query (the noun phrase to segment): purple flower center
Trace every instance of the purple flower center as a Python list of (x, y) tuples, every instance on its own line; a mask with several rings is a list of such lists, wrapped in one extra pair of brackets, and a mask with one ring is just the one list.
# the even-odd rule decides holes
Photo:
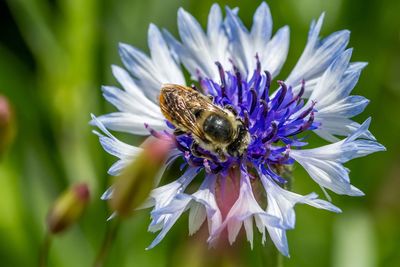
[[(307, 145), (303, 138), (297, 137), (300, 133), (317, 128), (320, 124), (314, 121), (314, 101), (308, 108), (304, 108), (304, 101), (302, 97), (305, 87), (304, 80), (299, 93), (294, 94), (291, 87), (278, 80), (279, 89), (270, 96), (271, 76), (268, 71), (262, 72), (260, 63), (257, 57), (257, 67), (251, 79), (247, 81), (243, 79), (238, 69), (233, 65), (233, 71), (225, 71), (220, 63), (216, 62), (220, 76), (220, 81), (216, 82), (208, 78), (199, 77), (200, 85), (203, 93), (212, 97), (214, 104), (224, 108), (228, 107), (236, 112), (238, 117), (242, 120), (251, 136), (251, 140), (245, 153), (238, 157), (229, 156), (226, 161), (222, 161), (211, 152), (199, 147), (194, 155), (191, 146), (194, 140), (190, 134), (184, 134), (177, 136), (170, 134), (176, 142), (177, 148), (181, 151), (185, 162), (182, 168), (187, 165), (203, 167), (207, 173), (220, 173), (227, 176), (229, 168), (235, 165), (249, 165), (272, 177), (280, 183), (285, 183), (284, 179), (274, 172), (272, 166), (293, 164), (293, 160), (289, 156), (290, 147), (301, 147)], [(170, 128), (175, 128), (168, 121), (167, 123)]]

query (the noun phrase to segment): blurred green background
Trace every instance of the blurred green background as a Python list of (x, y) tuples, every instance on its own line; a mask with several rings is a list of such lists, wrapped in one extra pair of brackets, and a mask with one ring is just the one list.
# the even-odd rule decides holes
[[(111, 75), (110, 64), (120, 64), (117, 48), (118, 42), (130, 43), (146, 51), (148, 25), (152, 22), (176, 33), (176, 11), (181, 6), (196, 16), (204, 27), (212, 1), (116, 0), (0, 0), (0, 94), (8, 98), (14, 109), (17, 134), (14, 143), (2, 156), (0, 164), (0, 266), (35, 266), (45, 229), (44, 219), (51, 203), (70, 184), (77, 181), (86, 181), (90, 186), (92, 197), (90, 205), (79, 224), (54, 240), (50, 253), (50, 266), (91, 266), (106, 229), (109, 212), (106, 204), (98, 199), (110, 181), (106, 171), (115, 159), (102, 150), (88, 123), (91, 112), (98, 115), (114, 110), (102, 97), (100, 89), (101, 84), (117, 84)], [(400, 131), (400, 30), (399, 0), (330, 0), (270, 0), (269, 4), (273, 15), (275, 30), (288, 23), (291, 30), (291, 44), (287, 62), (279, 78), (283, 79), (294, 65), (304, 47), (310, 22), (325, 10), (327, 14), (322, 33), (326, 35), (337, 30), (346, 28), (352, 31), (350, 46), (355, 48), (352, 61), (368, 61), (369, 65), (364, 71), (353, 93), (366, 96), (371, 102), (364, 113), (357, 119), (360, 123), (369, 116), (373, 117), (371, 130), (388, 151), (352, 161), (348, 166), (351, 170), (352, 183), (365, 192), (367, 196), (360, 198), (332, 195), (334, 203), (343, 209), (343, 214), (334, 214), (304, 206), (297, 207), (297, 224), (295, 230), (288, 232), (291, 259), (284, 259), (284, 266), (332, 266), (339, 267), (400, 266), (400, 143), (398, 139)], [(200, 235), (187, 237), (187, 216), (183, 216), (160, 245), (149, 251), (143, 250), (156, 235), (146, 232), (149, 217), (148, 210), (138, 212), (134, 218), (123, 221), (105, 266), (199, 266), (196, 250), (205, 248), (205, 237)], [(269, 259), (263, 253), (263, 247), (256, 242), (254, 251), (242, 240), (237, 243), (250, 263), (245, 266), (267, 266)], [(301, 168), (296, 168), (294, 190), (301, 193), (321, 192)], [(248, 26), (259, 1), (233, 1), (219, 1), (220, 5), (240, 6), (241, 17)], [(131, 138), (131, 142), (137, 144), (140, 140)], [(201, 238), (200, 245), (193, 241)]]

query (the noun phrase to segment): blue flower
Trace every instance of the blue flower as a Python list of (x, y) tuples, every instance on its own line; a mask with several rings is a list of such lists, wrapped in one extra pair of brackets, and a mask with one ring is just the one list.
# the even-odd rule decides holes
[[(251, 30), (246, 28), (238, 16), (238, 10), (227, 8), (225, 19), (218, 4), (213, 5), (209, 14), (207, 33), (193, 17), (181, 8), (178, 12), (179, 41), (166, 31), (161, 32), (156, 26), (150, 25), (148, 33), (150, 56), (126, 44), (121, 44), (119, 50), (125, 69), (116, 66), (112, 66), (113, 74), (124, 90), (110, 86), (103, 86), (104, 97), (120, 111), (93, 118), (92, 123), (104, 133), (97, 133), (104, 150), (120, 159), (109, 170), (110, 175), (118, 175), (135, 157), (141, 149), (122, 142), (112, 135), (109, 130), (168, 138), (175, 144), (165, 165), (165, 169), (177, 159), (182, 159), (182, 175), (174, 181), (155, 188), (142, 208), (153, 207), (149, 232), (161, 231), (148, 248), (154, 247), (162, 240), (183, 212), (189, 210), (189, 233), (194, 234), (207, 219), (209, 235), (208, 243), (213, 244), (226, 229), (230, 243), (234, 242), (243, 225), (248, 241), (253, 245), (253, 221), (266, 242), (266, 231), (282, 254), (289, 256), (286, 231), (295, 227), (294, 205), (301, 203), (335, 212), (341, 211), (328, 201), (322, 200), (314, 192), (304, 196), (285, 190), (286, 179), (281, 171), (298, 162), (321, 187), (328, 198), (325, 188), (339, 194), (359, 196), (364, 194), (350, 183), (349, 170), (342, 165), (352, 159), (385, 149), (368, 130), (370, 118), (360, 125), (351, 118), (361, 113), (369, 102), (362, 96), (350, 95), (366, 62), (350, 62), (352, 49), (346, 49), (350, 33), (346, 30), (336, 32), (323, 39), (319, 37), (324, 15), (312, 23), (305, 48), (296, 65), (284, 81), (274, 81), (285, 61), (289, 47), (289, 28), (285, 25), (272, 36), (272, 19), (267, 3), (262, 3), (255, 13)], [(245, 126), (250, 138), (246, 151), (240, 155), (228, 155), (223, 161), (211, 151), (201, 147), (194, 153), (192, 146), (194, 140), (190, 133), (173, 135), (174, 126), (164, 118), (160, 110), (158, 99), (162, 86), (167, 83), (185, 85), (196, 82), (203, 93), (212, 97), (214, 104), (222, 108), (230, 107)], [(312, 132), (332, 143), (318, 148), (308, 148), (307, 135)], [(186, 189), (198, 175), (202, 182), (197, 191), (190, 194)], [(185, 81), (182, 66), (191, 74), (191, 81)], [(103, 199), (112, 198), (112, 188), (103, 195)]]

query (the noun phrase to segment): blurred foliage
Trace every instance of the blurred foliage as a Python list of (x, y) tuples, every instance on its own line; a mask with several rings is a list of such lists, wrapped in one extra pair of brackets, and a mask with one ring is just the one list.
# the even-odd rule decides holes
[[(88, 124), (90, 113), (100, 114), (113, 110), (102, 98), (100, 88), (101, 84), (117, 84), (111, 75), (110, 64), (121, 64), (117, 50), (118, 42), (130, 43), (146, 51), (147, 27), (152, 22), (176, 33), (176, 11), (180, 5), (194, 14), (204, 26), (212, 1), (114, 0), (0, 0), (0, 94), (7, 97), (14, 108), (18, 132), (14, 144), (0, 161), (0, 189), (2, 197), (0, 204), (0, 250), (1, 266), (34, 266), (38, 259), (38, 251), (45, 232), (45, 214), (53, 201), (71, 182), (80, 181), (89, 183), (93, 197), (88, 210), (80, 224), (55, 240), (50, 252), (50, 266), (91, 266), (108, 224), (106, 220), (109, 214), (106, 203), (98, 200), (108, 183), (107, 169), (114, 160), (103, 151)], [(325, 10), (327, 14), (322, 34), (345, 28), (352, 30), (351, 46), (355, 48), (352, 60), (369, 62), (354, 92), (371, 99), (371, 103), (357, 121), (373, 115), (372, 132), (389, 150), (349, 163), (353, 183), (367, 194), (364, 198), (334, 196), (333, 201), (345, 211), (339, 215), (301, 206), (297, 207), (297, 228), (289, 233), (291, 259), (284, 259), (284, 266), (363, 266), (400, 266), (400, 193), (400, 144), (397, 138), (400, 128), (399, 112), (400, 90), (400, 2), (396, 0), (331, 0), (270, 0), (269, 4), (273, 15), (275, 29), (288, 23), (291, 30), (291, 47), (286, 64), (279, 78), (283, 79), (294, 65), (304, 46), (310, 21)], [(146, 232), (149, 216), (148, 211), (139, 211), (135, 217), (125, 221), (121, 226), (105, 266), (199, 266), (205, 256), (218, 257), (217, 253), (207, 250), (203, 234), (187, 237), (187, 217), (183, 216), (159, 246), (149, 251), (143, 250), (156, 235)], [(238, 240), (233, 249), (241, 248), (241, 252), (252, 266), (267, 266), (274, 256), (265, 255), (262, 245), (256, 245), (252, 252), (244, 240)], [(241, 16), (246, 24), (250, 25), (253, 13), (260, 1), (232, 1), (218, 1), (222, 5), (239, 6)], [(320, 190), (301, 169), (296, 168), (294, 190), (301, 193)], [(133, 143), (140, 141), (131, 137)]]

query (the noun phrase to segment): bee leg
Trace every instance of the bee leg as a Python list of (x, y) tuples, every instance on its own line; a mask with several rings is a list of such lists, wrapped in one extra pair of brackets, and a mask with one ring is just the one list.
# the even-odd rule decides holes
[(214, 102), (214, 96), (210, 95), (207, 95), (207, 96), (209, 99), (210, 100), (213, 102)]
[(175, 136), (179, 136), (180, 135), (185, 134), (185, 132), (178, 128), (175, 128), (173, 133), (174, 133)]
[(190, 147), (190, 150), (193, 156), (194, 155), (196, 157), (202, 158), (204, 156), (198, 151), (199, 145), (197, 142), (193, 141)]
[(191, 84), (191, 88), (196, 91), (199, 91), (197, 87), (193, 84)]
[(218, 155), (218, 159), (222, 161), (223, 162), (225, 162), (227, 159), (225, 155), (221, 149), (219, 147), (217, 150), (216, 148), (216, 152)]
[(235, 109), (232, 105), (226, 105), (225, 104), (224, 109), (226, 109), (230, 111), (235, 115), (233, 116), (237, 116), (238, 115), (236, 110)]

